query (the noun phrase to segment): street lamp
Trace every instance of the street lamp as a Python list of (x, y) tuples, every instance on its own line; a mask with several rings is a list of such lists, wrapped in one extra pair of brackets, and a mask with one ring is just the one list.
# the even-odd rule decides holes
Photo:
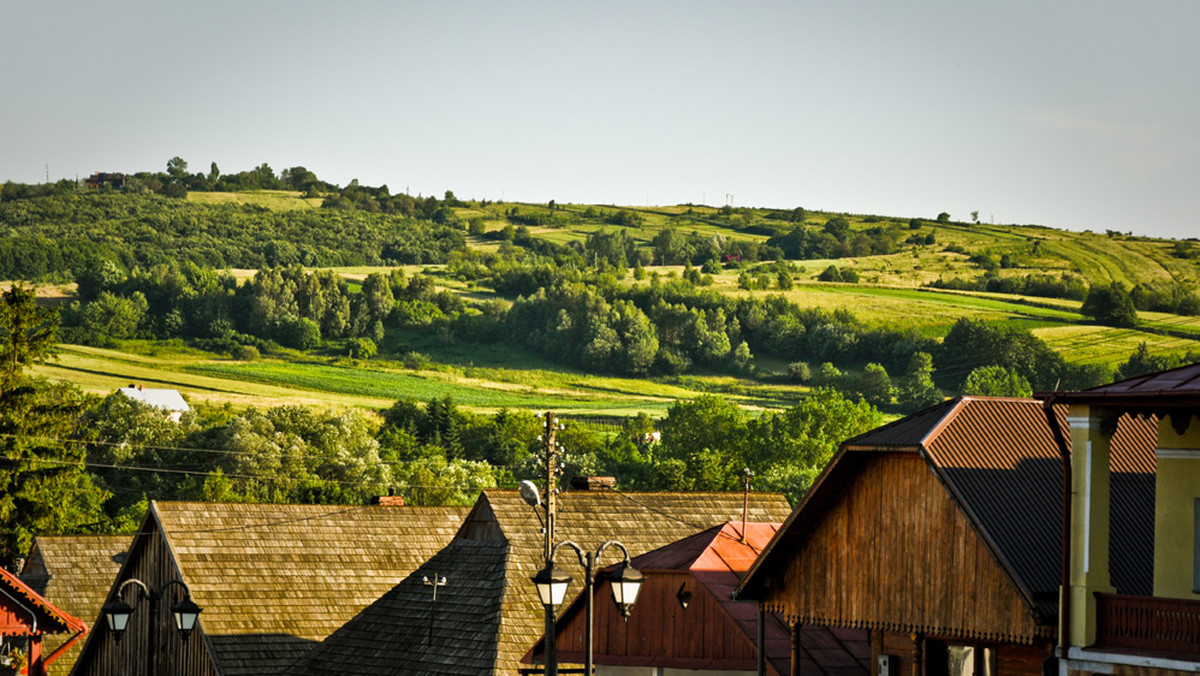
[(644, 575), (632, 567), (626, 546), (616, 541), (605, 541), (594, 553), (586, 552), (577, 544), (569, 540), (560, 542), (552, 549), (547, 565), (532, 578), (546, 612), (545, 659), (547, 676), (557, 676), (555, 609), (562, 602), (571, 579), (565, 572), (555, 566), (555, 557), (559, 548), (565, 545), (574, 550), (585, 573), (586, 600), (585, 659), (585, 675), (590, 676), (593, 672), (593, 584), (595, 566), (606, 549), (611, 545), (620, 549), (624, 558), (622, 564), (607, 575), (616, 605), (627, 621), (641, 585), (645, 579)]
[[(149, 623), (151, 633), (157, 630), (157, 616), (159, 603), (167, 589), (177, 585), (183, 588), (184, 597), (171, 606), (171, 612), (182, 641), (186, 643), (188, 637), (195, 627), (201, 609), (190, 599), (190, 592), (185, 583), (177, 579), (169, 580), (156, 590), (152, 590), (140, 580), (132, 578), (120, 584), (115, 598), (104, 605), (102, 611), (115, 641), (119, 643), (127, 628), (135, 607), (124, 601), (122, 596), (127, 586), (135, 585), (138, 591), (136, 598), (138, 606), (143, 599), (148, 600), (150, 605)], [(157, 672), (155, 650), (157, 641), (152, 636), (148, 642), (148, 668), (151, 676)]]

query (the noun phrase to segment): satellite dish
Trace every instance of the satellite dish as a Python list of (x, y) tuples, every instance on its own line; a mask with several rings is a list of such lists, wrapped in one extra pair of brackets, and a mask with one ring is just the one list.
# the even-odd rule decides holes
[(532, 507), (537, 507), (541, 503), (539, 490), (533, 482), (528, 480), (522, 480), (519, 485), (519, 493), (523, 500)]

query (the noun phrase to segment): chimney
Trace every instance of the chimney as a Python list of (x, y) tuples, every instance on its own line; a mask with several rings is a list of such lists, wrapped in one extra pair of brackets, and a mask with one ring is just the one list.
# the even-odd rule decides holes
[(371, 499), (370, 504), (376, 506), (394, 506), (396, 507), (405, 505), (404, 497), (396, 495), (394, 487), (389, 487), (387, 496), (376, 496)]
[(614, 490), (616, 485), (615, 477), (607, 476), (576, 476), (571, 479), (570, 485), (572, 490), (595, 491)]

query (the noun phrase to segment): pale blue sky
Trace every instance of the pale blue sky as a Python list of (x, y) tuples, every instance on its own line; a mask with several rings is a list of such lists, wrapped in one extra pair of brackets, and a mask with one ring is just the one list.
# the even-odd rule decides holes
[(677, 2), (464, 2), (150, 1), (0, 1), (0, 180), (41, 181), (102, 171), (160, 170), (177, 154), (202, 171), (214, 160), (223, 171), (304, 165), (329, 182), (387, 183), (393, 191), (507, 200), (645, 204), (706, 203), (780, 207), (931, 217), (944, 210), (965, 221), (976, 208), (984, 220), (1181, 237), (1200, 236), (1200, 0), (973, 1)]

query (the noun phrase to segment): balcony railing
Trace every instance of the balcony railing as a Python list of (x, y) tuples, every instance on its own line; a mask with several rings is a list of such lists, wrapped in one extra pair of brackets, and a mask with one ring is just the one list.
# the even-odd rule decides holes
[(1200, 601), (1097, 593), (1097, 633), (1096, 648), (1116, 648), (1184, 655), (1200, 655)]

